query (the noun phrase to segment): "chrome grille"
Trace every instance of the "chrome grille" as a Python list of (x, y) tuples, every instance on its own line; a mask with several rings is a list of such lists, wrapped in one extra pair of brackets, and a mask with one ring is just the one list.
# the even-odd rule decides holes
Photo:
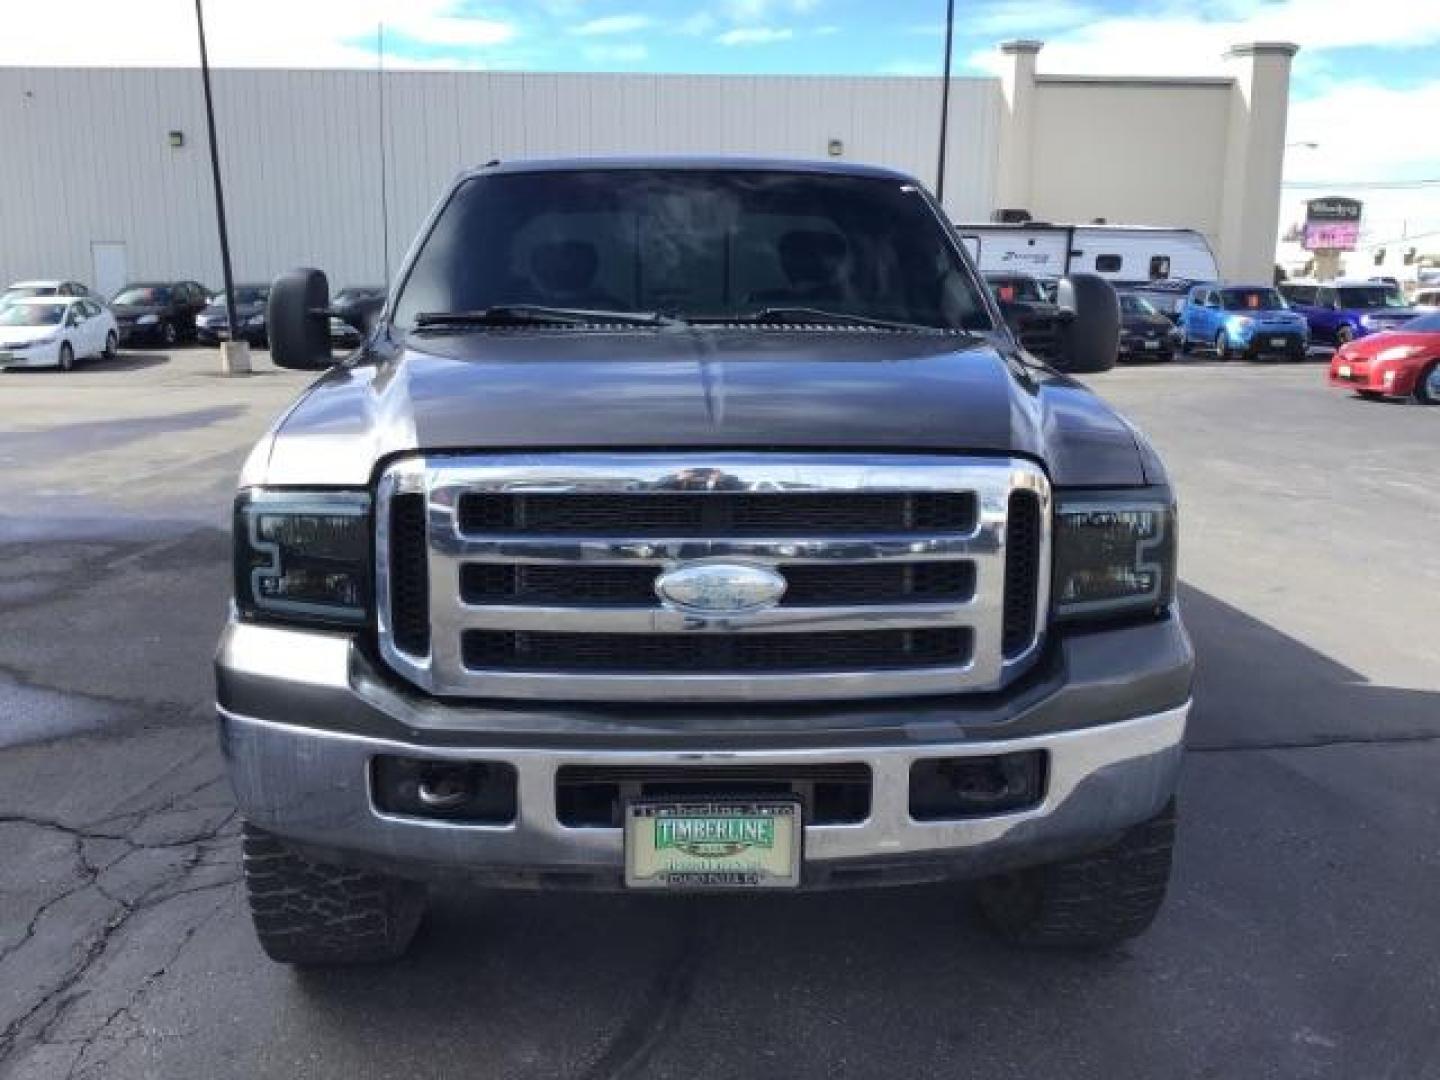
[[(381, 652), (397, 673), (441, 696), (598, 701), (726, 701), (817, 700), (994, 690), (1034, 656), (1049, 598), (1049, 487), (1042, 471), (1024, 460), (923, 456), (559, 454), (415, 457), (392, 464), (379, 483), (377, 522)], [(787, 578), (787, 593), (775, 606), (744, 612), (698, 613), (658, 599), (654, 579), (678, 566), (706, 560), (763, 564)], [(1012, 507), (1021, 507), (1010, 571), (1006, 570)], [(423, 506), (423, 538), (414, 524), (416, 506)], [(416, 546), (424, 546), (423, 568), (415, 565)]]

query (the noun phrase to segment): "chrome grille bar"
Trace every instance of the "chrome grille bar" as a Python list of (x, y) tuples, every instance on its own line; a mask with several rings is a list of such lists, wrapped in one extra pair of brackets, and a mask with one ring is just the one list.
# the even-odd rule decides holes
[[(1038, 650), (1048, 601), (1050, 492), (1041, 469), (1021, 459), (902, 455), (692, 454), (439, 455), (398, 460), (383, 474), (377, 495), (377, 548), (380, 649), (395, 671), (432, 694), (445, 696), (592, 701), (720, 701), (813, 700), (953, 693), (994, 689), (1031, 661)], [(794, 535), (682, 538), (465, 533), (460, 522), (461, 500), (471, 493), (681, 493), (703, 500), (707, 492), (860, 493), (971, 493), (979, 512), (966, 532), (928, 530), (870, 535)], [(951, 601), (907, 602), (903, 596), (877, 603), (772, 607), (744, 613), (698, 614), (664, 605), (638, 606), (479, 604), (462, 600), (461, 571), (467, 563), (653, 567), (657, 575), (678, 565), (705, 560), (739, 560), (773, 567), (801, 563), (831, 565), (841, 582), (846, 565), (946, 561), (967, 562), (974, 570), (974, 590)], [(888, 662), (883, 670), (713, 671), (685, 670), (672, 672), (477, 670), (466, 666), (461, 639), (469, 630), (545, 634), (729, 634), (946, 630), (970, 630), (971, 649), (955, 665), (906, 668)], [(429, 655), (415, 656), (397, 646), (387, 543), (388, 502), (399, 492), (420, 492), (426, 499), (430, 629)], [(1042, 527), (1035, 640), (1008, 659), (1001, 653), (1008, 497), (1016, 489), (1034, 492), (1040, 503)]]

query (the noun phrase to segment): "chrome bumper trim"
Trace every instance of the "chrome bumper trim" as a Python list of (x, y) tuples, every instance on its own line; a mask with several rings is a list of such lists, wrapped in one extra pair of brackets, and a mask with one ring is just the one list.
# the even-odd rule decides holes
[[(292, 841), (417, 874), (425, 868), (473, 873), (583, 871), (620, 877), (623, 839), (619, 829), (565, 827), (556, 817), (555, 776), (566, 765), (700, 766), (865, 763), (873, 776), (871, 816), (859, 824), (805, 826), (804, 862), (811, 868), (911, 856), (963, 862), (970, 873), (1043, 861), (1086, 848), (1157, 813), (1171, 797), (1177, 784), (1189, 703), (1174, 709), (1112, 724), (1019, 739), (853, 748), (735, 751), (611, 751), (422, 746), (268, 722), (219, 710), (222, 743), (240, 808), (251, 822)], [(518, 819), (510, 825), (488, 826), (388, 816), (375, 810), (369, 786), (369, 761), (377, 753), (444, 760), (508, 761), (518, 774)], [(958, 821), (916, 821), (909, 815), (909, 771), (920, 759), (998, 754), (1041, 749), (1049, 754), (1047, 792), (1041, 804), (1026, 811)]]

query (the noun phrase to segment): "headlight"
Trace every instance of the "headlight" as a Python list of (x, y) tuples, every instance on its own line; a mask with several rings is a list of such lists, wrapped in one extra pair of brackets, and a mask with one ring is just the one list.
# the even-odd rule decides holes
[(1254, 320), (1246, 316), (1233, 316), (1226, 320), (1227, 328), (1235, 331), (1248, 330), (1252, 325)]
[(256, 490), (242, 494), (236, 501), (234, 527), (236, 605), (243, 616), (254, 618), (347, 626), (363, 625), (369, 620), (371, 607), (370, 496), (360, 492), (283, 492)]
[(154, 314), (145, 314), (137, 318), (136, 325), (154, 325), (158, 323), (158, 316)]
[(1174, 599), (1176, 576), (1176, 514), (1174, 502), (1163, 496), (1118, 492), (1110, 494), (1090, 492), (1059, 497), (1055, 513), (1053, 601), (1057, 618), (1071, 620), (1160, 611)]
[(1380, 351), (1375, 358), (1376, 363), (1396, 362), (1408, 360), (1422, 354), (1426, 351), (1423, 346), (1413, 345), (1401, 345), (1387, 348)]
[(265, 316), (262, 314), (251, 315), (245, 322), (245, 325), (252, 327), (257, 327), (263, 325), (265, 321)]
[(1376, 321), (1371, 315), (1362, 315), (1359, 320), (1360, 324), (1365, 327), (1369, 328), (1375, 325)]

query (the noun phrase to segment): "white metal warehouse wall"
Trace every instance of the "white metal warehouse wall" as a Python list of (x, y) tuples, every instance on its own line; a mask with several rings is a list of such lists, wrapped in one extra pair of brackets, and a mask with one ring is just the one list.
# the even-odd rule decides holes
[[(825, 157), (830, 139), (844, 140), (844, 159), (889, 164), (933, 184), (939, 109), (939, 80), (916, 78), (766, 77), (391, 72), (385, 75), (390, 261), (397, 265), (419, 224), (448, 181), (462, 168), (496, 158), (653, 152)], [(217, 287), (220, 277), (199, 74), (193, 69), (0, 69), (0, 281), (53, 276), (93, 280), (92, 243), (123, 243), (128, 277), (191, 277)], [(375, 72), (220, 70), (213, 75), (235, 271), (239, 280), (267, 279), (294, 265), (320, 265), (337, 285), (382, 278), (379, 77)], [(1000, 108), (998, 80), (959, 79), (952, 92), (946, 205), (957, 219), (984, 218), (992, 206)], [(166, 134), (183, 131), (184, 147), (172, 149)]]

